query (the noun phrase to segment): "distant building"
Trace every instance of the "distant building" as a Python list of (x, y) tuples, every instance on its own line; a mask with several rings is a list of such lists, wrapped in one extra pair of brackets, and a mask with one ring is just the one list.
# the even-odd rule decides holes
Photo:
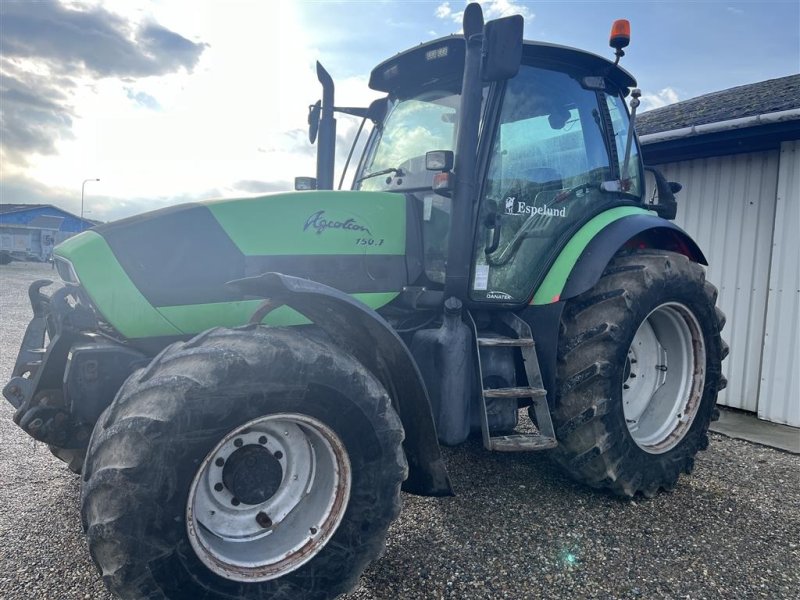
[(35, 204), (4, 204), (0, 205), (0, 252), (7, 253), (21, 260), (45, 261), (50, 258), (54, 246), (66, 239), (97, 224), (93, 221), (81, 218), (53, 205)]
[(729, 387), (720, 395), (721, 404), (758, 413), (759, 418), (800, 427), (800, 74), (720, 91), (644, 113), (636, 122), (646, 164), (657, 166), (669, 180), (681, 182), (685, 188), (678, 194), (678, 223), (697, 240), (709, 260), (708, 278), (720, 289), (719, 305), (728, 317), (723, 336), (731, 346), (730, 356), (722, 365)]

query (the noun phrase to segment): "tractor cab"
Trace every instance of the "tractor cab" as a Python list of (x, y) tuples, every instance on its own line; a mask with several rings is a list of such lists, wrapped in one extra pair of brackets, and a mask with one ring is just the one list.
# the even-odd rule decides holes
[[(527, 41), (523, 46), (521, 67), (512, 79), (482, 85), (474, 194), (468, 200), (475, 212), (469, 299), (475, 302), (523, 303), (531, 299), (536, 274), (544, 271), (560, 241), (593, 216), (615, 205), (639, 204), (642, 200), (642, 170), (635, 144), (631, 149), (628, 172), (622, 173), (629, 122), (624, 99), (635, 82), (629, 74), (604, 59), (575, 49)], [(451, 37), (431, 42), (383, 63), (373, 71), (370, 82), (372, 88), (387, 92), (385, 116), (373, 129), (353, 183), (354, 189), (411, 193), (421, 208), (426, 276), (433, 282), (444, 284), (452, 190), (436, 181), (439, 172), (428, 170), (426, 155), (434, 150), (445, 155), (455, 149), (458, 131), (464, 52), (463, 39)], [(624, 179), (624, 188), (616, 183)]]
[[(448, 288), (443, 297), (454, 295), (468, 304), (518, 306), (528, 304), (565, 245), (582, 226), (610, 208), (642, 205), (644, 173), (625, 101), (636, 81), (628, 72), (605, 58), (573, 48), (538, 42), (523, 42), (512, 17), (488, 23), (485, 30), (470, 38), (480, 54), (477, 74), (468, 72), (470, 40), (458, 34), (425, 43), (381, 63), (371, 72), (369, 87), (388, 94), (366, 110), (340, 109), (372, 120), (374, 125), (353, 178), (353, 190), (403, 193), (412, 200), (410, 212), (417, 217), (424, 275), (420, 282), (431, 289)], [(320, 132), (318, 168), (332, 170), (332, 159)], [(315, 132), (326, 128), (323, 102), (321, 121), (319, 106), (314, 107), (309, 121)], [(332, 84), (325, 70), (321, 80), (332, 105)], [(517, 49), (508, 40), (511, 32), (520, 36)], [(495, 53), (501, 57), (487, 68), (487, 57)], [(332, 180), (332, 176), (318, 172), (318, 181)]]

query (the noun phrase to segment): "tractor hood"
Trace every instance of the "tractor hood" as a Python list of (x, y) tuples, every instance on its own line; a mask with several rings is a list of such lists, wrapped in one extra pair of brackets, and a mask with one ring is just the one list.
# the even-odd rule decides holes
[[(409, 281), (406, 260), (406, 196), (379, 192), (319, 191), (202, 202), (171, 207), (103, 225), (71, 238), (54, 249), (60, 273), (66, 282), (79, 283), (103, 318), (128, 339), (192, 334), (214, 326), (237, 326), (247, 322), (261, 300), (243, 297), (226, 282), (273, 271), (310, 279), (353, 295), (375, 309), (391, 301)], [(271, 312), (268, 323), (288, 325), (303, 322), (301, 317), (286, 307)]]

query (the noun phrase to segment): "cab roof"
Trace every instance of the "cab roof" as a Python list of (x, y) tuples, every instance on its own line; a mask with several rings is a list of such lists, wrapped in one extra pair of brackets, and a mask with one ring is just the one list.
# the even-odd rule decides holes
[[(395, 94), (404, 89), (430, 85), (440, 80), (457, 81), (459, 86), (464, 63), (465, 47), (463, 35), (451, 35), (418, 45), (382, 62), (371, 71), (369, 87), (378, 91)], [(631, 74), (604, 57), (575, 48), (542, 42), (526, 40), (523, 44), (523, 61), (557, 68), (574, 67), (593, 75), (603, 75), (626, 95), (631, 87), (635, 87), (637, 81)]]

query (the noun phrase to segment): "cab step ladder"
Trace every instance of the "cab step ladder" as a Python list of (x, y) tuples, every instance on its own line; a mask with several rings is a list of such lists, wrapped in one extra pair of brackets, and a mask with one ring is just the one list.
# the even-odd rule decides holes
[[(529, 326), (523, 319), (512, 313), (504, 313), (499, 315), (500, 320), (513, 331), (516, 337), (483, 337), (478, 334), (474, 321), (470, 318), (476, 339), (476, 349), (482, 394), (481, 399), (481, 424), (484, 447), (489, 450), (509, 452), (542, 450), (554, 448), (557, 443), (536, 354), (535, 343)], [(480, 347), (510, 347), (521, 353), (529, 386), (491, 389), (484, 389), (480, 353)], [(534, 409), (538, 431), (534, 433), (516, 433), (508, 435), (491, 435), (489, 430), (487, 406), (487, 401), (491, 398), (530, 398)]]

